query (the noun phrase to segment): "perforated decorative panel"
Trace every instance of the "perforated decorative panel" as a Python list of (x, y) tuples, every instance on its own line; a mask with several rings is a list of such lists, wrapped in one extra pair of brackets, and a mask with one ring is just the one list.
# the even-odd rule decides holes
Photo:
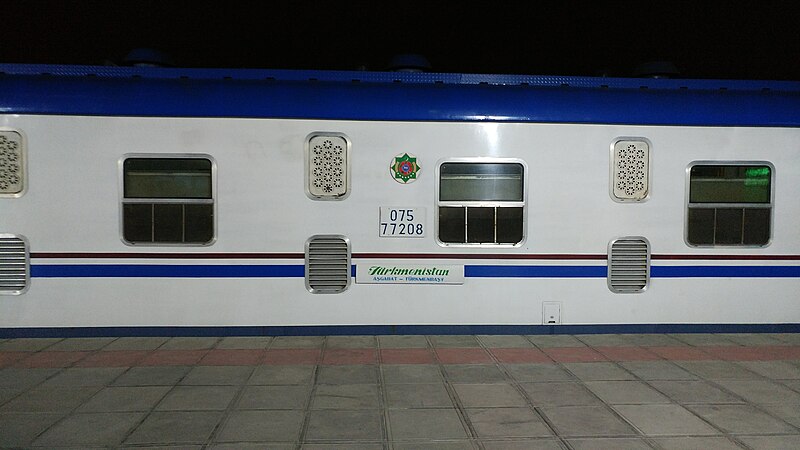
[(318, 235), (310, 237), (306, 244), (306, 286), (312, 293), (338, 293), (343, 291), (349, 286), (351, 277), (351, 258), (349, 241), (342, 236), (334, 235)]
[(614, 144), (613, 155), (613, 195), (616, 199), (624, 201), (630, 200), (634, 201), (646, 199), (649, 189), (649, 144), (644, 141), (619, 141)]
[(611, 291), (619, 293), (635, 293), (644, 291), (649, 282), (650, 249), (648, 240), (642, 237), (624, 237), (612, 241), (609, 246), (608, 263), (608, 286)]
[(19, 236), (10, 234), (0, 234), (0, 294), (9, 294), (14, 295), (23, 293), (27, 289), (30, 277), (29, 274), (29, 252), (27, 243), (25, 239)]
[(12, 131), (0, 131), (0, 195), (13, 196), (19, 195), (24, 190), (24, 152), (21, 135)]
[(308, 171), (309, 193), (315, 198), (339, 198), (347, 194), (348, 184), (348, 144), (345, 138), (340, 136), (324, 135), (315, 135), (309, 140), (308, 147)]

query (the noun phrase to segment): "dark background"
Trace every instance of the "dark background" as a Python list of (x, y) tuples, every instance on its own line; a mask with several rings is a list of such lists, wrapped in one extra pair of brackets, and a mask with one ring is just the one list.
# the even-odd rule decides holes
[(415, 52), (426, 56), (435, 72), (490, 73), (542, 75), (634, 76), (636, 67), (651, 60), (672, 61), (684, 78), (800, 80), (800, 17), (791, 2), (612, 2), (528, 1), (366, 2), (326, 1), (203, 2), (142, 0), (135, 2), (120, 1), (4, 2), (0, 15), (0, 63), (125, 64), (124, 57), (134, 47), (154, 47), (171, 55), (176, 66), (286, 69), (387, 70), (392, 55)]

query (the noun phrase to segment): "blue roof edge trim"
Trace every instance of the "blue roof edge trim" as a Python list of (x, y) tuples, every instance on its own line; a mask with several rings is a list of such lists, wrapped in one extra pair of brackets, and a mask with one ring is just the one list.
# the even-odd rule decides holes
[(0, 113), (19, 114), (172, 117), (227, 117), (350, 120), (578, 123), (647, 125), (800, 127), (800, 82), (777, 81), (642, 79), (505, 75), (233, 69), (186, 69), (133, 67), (0, 64)]

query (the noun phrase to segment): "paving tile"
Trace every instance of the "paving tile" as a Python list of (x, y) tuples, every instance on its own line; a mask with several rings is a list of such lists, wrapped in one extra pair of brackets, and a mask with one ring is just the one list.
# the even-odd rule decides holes
[(381, 349), (379, 352), (380, 362), (383, 364), (433, 364), (437, 362), (431, 350), (425, 348), (397, 349), (393, 349)]
[(679, 365), (690, 372), (704, 379), (712, 380), (723, 379), (750, 379), (759, 378), (761, 376), (743, 367), (733, 363), (725, 361), (680, 361)]
[(95, 351), (101, 349), (118, 338), (112, 337), (102, 337), (100, 338), (72, 338), (64, 339), (48, 347), (46, 351)]
[(5, 351), (0, 353), (0, 368), (10, 366), (17, 362), (30, 356), (34, 352), (12, 351)]
[(762, 408), (772, 415), (785, 421), (796, 427), (800, 427), (800, 404), (782, 403), (784, 404), (773, 404), (761, 405)]
[(603, 381), (626, 380), (632, 380), (636, 378), (633, 375), (614, 363), (606, 362), (595, 362), (591, 363), (568, 363), (563, 366), (579, 379), (585, 381)]
[[(261, 443), (248, 443), (238, 442), (236, 443), (228, 444), (224, 443), (212, 444), (206, 448), (210, 450), (242, 450), (246, 449), (263, 450), (295, 450), (295, 444), (281, 444), (277, 443), (273, 444)], [(168, 448), (164, 448), (163, 450), (171, 450), (172, 446)], [(202, 445), (199, 449), (203, 449)]]
[(718, 450), (741, 450), (741, 447), (725, 437), (704, 437), (684, 436), (682, 437), (656, 438), (652, 440), (665, 450), (707, 450), (711, 449)]
[(686, 407), (726, 433), (741, 434), (764, 434), (793, 433), (798, 431), (782, 421), (774, 418), (749, 405), (690, 405)]
[(771, 450), (794, 449), (800, 448), (800, 435), (777, 436), (738, 436), (737, 438), (753, 450)]
[(10, 400), (20, 394), (24, 390), (15, 388), (0, 388), (0, 405)]
[(0, 447), (24, 447), (29, 445), (36, 437), (53, 424), (63, 417), (63, 414), (49, 413), (0, 413)]
[(377, 336), (379, 346), (383, 349), (406, 348), (426, 348), (429, 346), (426, 336), (418, 335), (405, 335), (399, 336), (390, 335), (386, 336)]
[(233, 411), (214, 440), (220, 442), (258, 441), (269, 442), (281, 441), (286, 442), (296, 442), (299, 438), (304, 416), (303, 411)]
[(655, 361), (663, 359), (659, 356), (649, 351), (642, 347), (628, 346), (627, 347), (621, 346), (617, 347), (609, 346), (604, 346), (600, 347), (596, 346), (593, 348), (604, 356), (609, 360), (614, 361)]
[(181, 385), (237, 385), (244, 384), (248, 379), (253, 371), (253, 368), (248, 366), (195, 366), (189, 372), (180, 382)]
[(571, 381), (576, 378), (569, 372), (554, 364), (535, 364), (504, 364), (503, 366), (510, 376), (518, 381), (525, 382)]
[(377, 386), (372, 384), (363, 385), (353, 384), (345, 385), (318, 385), (313, 395), (311, 403), (311, 408), (316, 409), (376, 409), (381, 407), (380, 402), (380, 394)]
[(150, 411), (166, 394), (171, 388), (164, 386), (157, 386), (155, 387), (113, 387), (105, 388), (100, 391), (78, 409), (78, 412), (121, 412)]
[(8, 368), (0, 369), (0, 387), (5, 388), (26, 389), (35, 385), (39, 384), (61, 370), (60, 369), (48, 368)]
[(339, 366), (322, 366), (318, 368), (316, 383), (319, 384), (378, 384), (379, 371), (377, 367), (372, 365), (341, 365)]
[(632, 345), (639, 346), (685, 346), (685, 343), (666, 334), (653, 333), (651, 334), (628, 334), (624, 335), (625, 339)]
[(564, 407), (544, 407), (540, 409), (555, 428), (556, 432), (561, 436), (577, 437), (582, 436), (612, 436), (617, 437), (636, 434), (635, 430), (606, 408), (599, 406), (568, 406)]
[(575, 363), (586, 362), (604, 361), (608, 360), (605, 356), (589, 347), (554, 347), (552, 348), (542, 348), (543, 352), (554, 361), (564, 363)]
[(222, 418), (222, 412), (153, 412), (137, 427), (125, 441), (126, 444), (190, 444), (194, 443), (201, 444), (205, 443)]
[(474, 407), (502, 407), (527, 406), (527, 401), (512, 385), (506, 384), (455, 384), (453, 386), (462, 404), (467, 408)]
[(669, 399), (643, 382), (635, 381), (594, 381), (592, 382), (586, 382), (585, 386), (605, 402), (611, 404), (633, 404), (656, 403), (668, 403)]
[(531, 399), (534, 406), (566, 406), (589, 405), (598, 405), (603, 403), (598, 398), (581, 383), (569, 382), (551, 382), (547, 383), (521, 383), (522, 387)]
[(254, 337), (244, 336), (230, 336), (224, 338), (216, 344), (215, 349), (254, 349), (252, 350), (266, 349), (271, 343), (273, 338), (261, 336)]
[[(383, 377), (383, 382), (386, 384), (422, 383), (442, 382), (443, 379), (438, 365), (382, 365), (381, 369)], [(448, 366), (451, 368), (456, 366)]]
[(72, 415), (52, 427), (34, 441), (33, 446), (106, 445), (115, 445), (120, 443), (125, 437), (144, 417), (143, 413), (107, 413), (78, 414)]
[[(118, 447), (119, 449), (130, 450), (194, 450), (200, 450), (204, 449), (202, 445), (184, 445), (152, 446), (144, 446), (137, 445), (133, 446), (124, 446)], [(279, 449), (282, 450), (287, 450), (285, 449)]]
[(531, 348), (491, 348), (490, 353), (501, 363), (516, 364), (525, 363), (550, 363), (553, 361), (539, 349)]
[(70, 351), (72, 352), (62, 351), (56, 352), (44, 351), (42, 352), (34, 353), (26, 358), (16, 361), (13, 366), (23, 368), (59, 368), (68, 367), (72, 365), (89, 354), (88, 352)]
[(462, 383), (493, 383), (506, 381), (506, 378), (502, 371), (494, 365), (448, 365), (443, 367), (447, 377), (451, 382)]
[(750, 333), (720, 333), (718, 336), (729, 340), (739, 345), (749, 346), (772, 345), (776, 345), (784, 342), (768, 334)]
[(252, 366), (260, 363), (264, 358), (266, 354), (266, 350), (256, 349), (212, 349), (204, 356), (198, 364), (210, 366)]
[(629, 361), (619, 363), (622, 367), (643, 380), (693, 380), (698, 379), (696, 375), (692, 374), (674, 363), (669, 361)]
[(650, 436), (697, 435), (717, 435), (719, 432), (679, 405), (667, 404), (658, 404), (656, 405), (619, 405), (613, 406), (617, 411), (644, 434)]
[(237, 409), (295, 409), (300, 410), (305, 409), (309, 401), (311, 391), (311, 387), (306, 385), (295, 386), (287, 385), (280, 386), (249, 386), (245, 388), (236, 406)]
[(789, 344), (800, 345), (800, 333), (777, 333), (770, 335), (780, 341)]
[(214, 348), (220, 338), (216, 337), (173, 337), (159, 347), (159, 350), (201, 350)]
[(648, 450), (652, 448), (643, 440), (636, 438), (589, 438), (587, 439), (571, 439), (567, 441), (574, 450), (605, 450), (609, 449), (618, 450)]
[[(448, 441), (423, 441), (401, 442), (392, 442), (392, 450), (471, 450), (479, 448), (475, 443), (467, 440), (452, 440)], [(345, 448), (341, 450), (349, 450), (349, 448)]]
[(411, 409), (399, 410), (389, 410), (389, 421), (392, 439), (402, 440), (407, 439), (451, 439), (466, 438), (467, 434), (455, 409)]
[(120, 367), (113, 367), (109, 368), (101, 367), (96, 368), (70, 368), (66, 369), (44, 382), (41, 386), (56, 387), (98, 386), (104, 386), (110, 383), (126, 371), (128, 368)]
[(670, 398), (674, 401), (681, 404), (704, 403), (741, 403), (742, 399), (736, 396), (730, 394), (704, 381), (698, 380), (664, 380), (662, 381), (651, 381), (650, 385)]
[(306, 444), (302, 445), (301, 450), (383, 450), (384, 448), (383, 443), (369, 443), (347, 442), (341, 442), (343, 443), (317, 444)]
[(557, 439), (533, 438), (529, 439), (520, 439), (496, 441), (488, 440), (482, 441), (485, 450), (561, 450), (565, 448), (560, 443)]
[(536, 346), (542, 349), (553, 347), (584, 347), (587, 345), (575, 337), (570, 335), (528, 335), (527, 338)]
[(493, 360), (485, 350), (481, 348), (436, 348), (435, 353), (439, 361), (443, 364), (489, 364), (493, 363)]
[(337, 348), (332, 349), (327, 349), (324, 351), (321, 364), (326, 365), (369, 364), (373, 364), (377, 363), (377, 351), (373, 349)]
[(75, 408), (87, 400), (101, 389), (98, 387), (65, 388), (61, 387), (36, 387), (20, 395), (6, 403), (0, 409), (4, 412), (68, 412)]
[(718, 380), (717, 383), (726, 389), (750, 402), (759, 404), (776, 403), (800, 403), (800, 394), (769, 380)]
[(269, 349), (321, 349), (322, 346), (325, 340), (325, 336), (280, 336), (274, 338), (272, 343)]
[(375, 349), (377, 346), (377, 341), (375, 336), (328, 336), (326, 340), (326, 349)]
[(305, 436), (305, 441), (336, 440), (351, 440), (355, 441), (366, 440), (375, 440), (379, 441), (383, 439), (382, 416), (370, 410), (353, 411), (333, 410), (315, 410), (308, 413), (308, 424)]
[(75, 367), (126, 367), (135, 366), (149, 354), (149, 351), (143, 350), (117, 350), (113, 351), (105, 351), (93, 352), (75, 364)]
[(713, 359), (729, 361), (772, 361), (786, 359), (786, 354), (793, 347), (780, 345), (773, 346), (751, 346), (747, 347), (739, 346), (714, 346), (704, 347), (703, 351), (711, 355)]
[(587, 345), (592, 347), (603, 346), (628, 346), (632, 345), (630, 340), (624, 335), (618, 334), (580, 334), (578, 335), (574, 335), (575, 338)]
[(239, 389), (239, 387), (229, 386), (177, 386), (171, 390), (157, 406), (156, 411), (185, 411), (208, 410), (222, 410), (226, 409)]
[(682, 334), (669, 334), (669, 336), (689, 345), (696, 346), (730, 345), (735, 345), (735, 343), (722, 335), (710, 333), (686, 333)]
[(795, 379), (800, 379), (800, 367), (787, 361), (744, 361), (737, 363), (740, 365), (751, 371), (759, 374), (763, 376), (774, 380)]
[(263, 362), (265, 364), (289, 365), (312, 364), (317, 364), (321, 356), (321, 349), (307, 348), (294, 349), (288, 348), (275, 348), (274, 344), (267, 350), (265, 358)]
[(490, 408), (486, 409), (466, 409), (467, 415), (479, 438), (496, 437), (537, 437), (552, 436), (552, 433), (539, 416), (531, 408)]
[(704, 352), (702, 348), (687, 346), (649, 346), (645, 349), (670, 361), (706, 361), (714, 359), (712, 356), (705, 352)]
[(155, 350), (165, 343), (170, 338), (166, 337), (120, 337), (107, 345), (102, 349), (103, 351), (122, 350)]
[(35, 352), (43, 350), (52, 345), (62, 340), (62, 338), (19, 338), (15, 339), (10, 339), (0, 343), (0, 351), (26, 351)]
[(113, 385), (118, 386), (152, 386), (173, 385), (178, 383), (192, 368), (188, 366), (169, 366), (157, 367), (132, 367), (113, 381)]
[(428, 337), (432, 345), (437, 348), (451, 347), (462, 348), (479, 347), (480, 344), (474, 335), (433, 335)]
[(796, 392), (800, 392), (800, 380), (779, 380), (778, 382), (783, 385), (788, 387)]
[(448, 408), (453, 407), (453, 402), (448, 393), (443, 383), (438, 383), (434, 384), (397, 384), (385, 386), (387, 407), (392, 408), (417, 408), (444, 407)]
[(494, 348), (532, 348), (533, 344), (525, 336), (517, 335), (480, 335), (482, 336), (477, 336), (479, 340), (485, 347)]
[(299, 385), (310, 384), (316, 371), (316, 367), (312, 365), (278, 365), (274, 366), (257, 366), (247, 382), (252, 385)]
[(143, 360), (139, 361), (138, 365), (143, 366), (157, 366), (180, 365), (196, 365), (209, 350), (166, 350), (158, 349), (148, 354)]

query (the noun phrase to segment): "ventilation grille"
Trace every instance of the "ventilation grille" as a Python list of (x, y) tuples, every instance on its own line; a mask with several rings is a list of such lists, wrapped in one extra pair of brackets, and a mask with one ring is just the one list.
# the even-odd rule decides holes
[(349, 285), (351, 278), (351, 270), (349, 241), (341, 236), (329, 236), (321, 235), (310, 238), (306, 245), (306, 286), (313, 293), (336, 293), (344, 291)]
[(647, 197), (649, 186), (648, 174), (649, 170), (649, 145), (643, 141), (619, 141), (614, 144), (613, 159), (613, 196), (620, 200), (641, 200)]
[(313, 136), (309, 142), (309, 177), (309, 191), (312, 196), (319, 198), (335, 198), (344, 196), (347, 192), (348, 156), (346, 140), (339, 136)]
[(0, 195), (15, 195), (21, 193), (24, 187), (23, 170), (23, 155), (22, 140), (19, 133), (7, 131), (2, 131), (0, 134)]
[(29, 267), (28, 250), (26, 241), (20, 237), (14, 235), (4, 234), (0, 234), (0, 294), (19, 294), (25, 291), (28, 285), (29, 277)]
[(608, 284), (611, 291), (621, 293), (634, 293), (644, 291), (649, 282), (649, 266), (650, 254), (649, 243), (646, 239), (639, 237), (626, 237), (612, 241), (609, 247), (608, 268)]

